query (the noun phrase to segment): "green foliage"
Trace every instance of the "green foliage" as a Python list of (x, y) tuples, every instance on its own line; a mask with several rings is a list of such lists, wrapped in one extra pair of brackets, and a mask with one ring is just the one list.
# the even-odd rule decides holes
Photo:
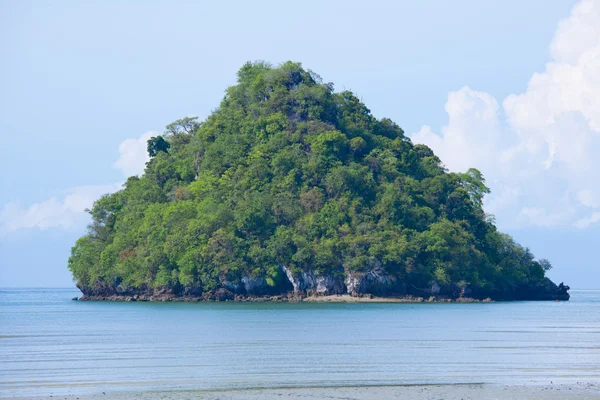
[(541, 267), (544, 271), (548, 271), (551, 270), (553, 266), (551, 264), (549, 260), (545, 259), (539, 259), (538, 262)]
[(179, 119), (170, 124), (165, 127), (165, 133), (168, 135), (173, 135), (184, 134), (191, 135), (195, 133), (199, 129), (200, 125), (197, 121), (197, 117), (184, 117), (186, 118)]
[(170, 144), (161, 136), (156, 137), (151, 137), (148, 141), (147, 146), (147, 150), (150, 157), (154, 157), (160, 152), (167, 152), (170, 146)]
[(479, 207), (481, 207), (483, 202), (483, 197), (490, 192), (489, 188), (485, 186), (485, 180), (481, 172), (475, 168), (471, 168), (465, 173), (460, 175), (462, 185), (467, 191), (469, 195), (471, 200)]
[(245, 64), (238, 72), (238, 84), (229, 88), (219, 108), (201, 124), (192, 116), (168, 124), (164, 135), (148, 140), (149, 161), (143, 176), (129, 178), (120, 192), (98, 198), (90, 212), (92, 217), (89, 232), (74, 244), (68, 265), (76, 281), (83, 286), (101, 283), (141, 288), (199, 288), (203, 291), (215, 290), (225, 281), (238, 284), (243, 277), (262, 278), (271, 288), (284, 284), (281, 264), (295, 271), (307, 269), (323, 272), (382, 270), (413, 286), (426, 285), (433, 280), (442, 285), (457, 283), (497, 289), (541, 280), (552, 265), (545, 259), (536, 261), (530, 251), (494, 229), (493, 220), (482, 211), (483, 196), (490, 192), (481, 173), (473, 168), (462, 174), (447, 173), (438, 157), (425, 145), (413, 145), (401, 128), (389, 119), (377, 120), (352, 92), (334, 93), (332, 84), (323, 82), (319, 76), (290, 61), (276, 68), (262, 62)]

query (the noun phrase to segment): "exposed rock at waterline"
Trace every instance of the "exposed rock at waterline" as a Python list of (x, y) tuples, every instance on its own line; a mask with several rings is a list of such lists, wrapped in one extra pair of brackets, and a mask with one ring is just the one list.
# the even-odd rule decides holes
[(407, 292), (407, 288), (405, 283), (399, 282), (395, 276), (386, 274), (382, 269), (374, 269), (367, 272), (358, 272), (346, 271), (346, 275), (345, 282), (348, 293), (352, 295), (372, 294), (378, 296), (401, 295), (405, 295)]
[(557, 285), (547, 278), (538, 284), (516, 286), (502, 291), (472, 287), (463, 282), (441, 285), (434, 280), (424, 287), (407, 285), (395, 276), (387, 273), (382, 268), (375, 268), (369, 271), (341, 271), (336, 274), (319, 273), (312, 270), (304, 271), (293, 271), (285, 266), (281, 266), (286, 278), (274, 286), (270, 286), (264, 277), (252, 278), (246, 275), (238, 282), (222, 281), (221, 287), (204, 292), (200, 286), (184, 288), (180, 286), (153, 288), (149, 287), (133, 288), (120, 284), (113, 286), (100, 280), (90, 287), (78, 286), (84, 294), (79, 300), (161, 301), (246, 301), (254, 298), (263, 301), (283, 301), (303, 298), (309, 296), (326, 296), (346, 294), (353, 296), (402, 297), (430, 299), (426, 301), (452, 301), (467, 302), (487, 299), (504, 301), (517, 300), (569, 300), (569, 287), (563, 284)]
[(285, 266), (282, 266), (286, 276), (291, 283), (296, 294), (315, 295), (323, 295), (342, 294), (347, 292), (344, 282), (343, 275), (339, 275), (316, 273), (313, 270), (296, 272)]

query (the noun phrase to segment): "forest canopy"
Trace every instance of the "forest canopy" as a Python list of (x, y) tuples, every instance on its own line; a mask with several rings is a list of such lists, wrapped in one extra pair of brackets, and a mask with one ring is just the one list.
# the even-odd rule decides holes
[(308, 272), (317, 276), (342, 276), (375, 272), (407, 287), (426, 287), (433, 282), (442, 287), (461, 285), (489, 293), (542, 282), (550, 265), (547, 260), (537, 261), (529, 250), (497, 230), (492, 219), (482, 208), (483, 197), (490, 192), (481, 173), (474, 168), (462, 173), (449, 173), (436, 155), (426, 145), (414, 144), (391, 119), (377, 119), (351, 91), (338, 92), (313, 72), (292, 61), (275, 67), (263, 62), (247, 63), (238, 72), (237, 84), (228, 88), (220, 105), (204, 122), (188, 116), (167, 126), (164, 134), (148, 140), (149, 161), (142, 176), (131, 176), (120, 191), (98, 198), (90, 212), (92, 221), (86, 234), (74, 244), (68, 266), (83, 293), (95, 287), (118, 287), (130, 292), (154, 290), (200, 295), (223, 288), (234, 291), (253, 280), (261, 283), (263, 292), (289, 290), (288, 277)]

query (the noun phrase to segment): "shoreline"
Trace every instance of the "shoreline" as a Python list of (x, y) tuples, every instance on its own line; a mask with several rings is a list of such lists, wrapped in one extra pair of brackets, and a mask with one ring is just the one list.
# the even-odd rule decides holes
[(572, 400), (600, 400), (600, 383), (578, 382), (573, 384), (512, 385), (490, 384), (423, 384), (378, 386), (304, 387), (282, 388), (261, 388), (210, 390), (152, 391), (130, 392), (116, 392), (106, 391), (90, 395), (74, 394), (64, 395), (56, 394), (43, 396), (15, 397), (15, 399), (30, 400), (62, 399), (73, 400), (97, 400), (101, 399), (130, 400), (138, 399), (155, 400), (188, 400), (192, 399), (215, 400), (269, 400), (286, 398), (291, 399), (324, 399), (333, 400), (340, 399), (367, 400), (371, 399), (388, 400), (401, 398), (407, 400), (427, 399), (462, 400), (496, 399), (511, 400), (524, 399), (557, 400), (561, 399)]
[(131, 296), (118, 295), (102, 296), (87, 296), (75, 297), (71, 300), (78, 301), (98, 301), (121, 302), (274, 302), (285, 303), (289, 302), (294, 303), (306, 302), (313, 303), (489, 303), (495, 301), (489, 298), (483, 299), (478, 299), (467, 297), (452, 298), (439, 296), (430, 296), (429, 298), (414, 296), (382, 297), (371, 295), (355, 296), (348, 294), (340, 294), (338, 295), (320, 295), (298, 296), (274, 295), (276, 296), (236, 296), (232, 299), (217, 300), (194, 296), (179, 296), (165, 295), (141, 296), (137, 295)]
[(411, 296), (395, 297), (388, 297), (366, 296), (360, 297), (345, 294), (341, 295), (313, 296), (306, 297), (301, 301), (308, 302), (330, 303), (332, 302), (339, 303), (425, 303), (485, 303), (494, 302), (490, 298), (481, 300), (467, 297), (453, 298), (436, 297), (434, 296), (427, 298)]

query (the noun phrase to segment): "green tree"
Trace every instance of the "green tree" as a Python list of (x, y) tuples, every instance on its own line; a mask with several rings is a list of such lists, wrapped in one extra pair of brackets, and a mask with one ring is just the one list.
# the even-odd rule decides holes
[(168, 152), (170, 145), (161, 135), (156, 137), (152, 137), (148, 140), (147, 149), (148, 153), (150, 157), (154, 157), (160, 152)]

